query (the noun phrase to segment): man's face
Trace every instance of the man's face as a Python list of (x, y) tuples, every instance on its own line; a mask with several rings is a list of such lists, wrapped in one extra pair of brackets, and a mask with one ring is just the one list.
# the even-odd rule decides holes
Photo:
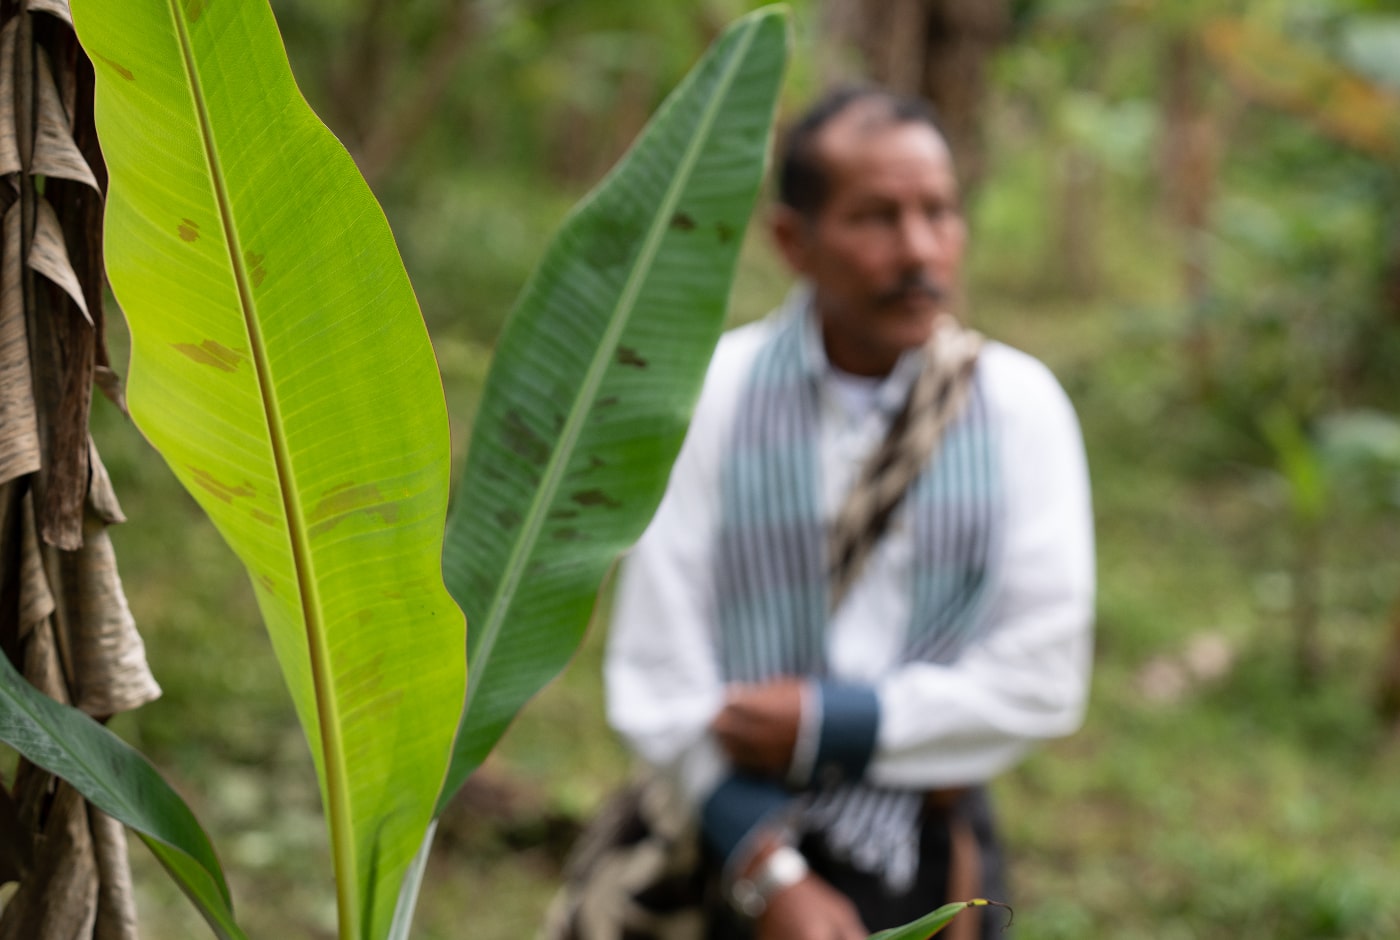
[(814, 217), (804, 218), (787, 209), (774, 222), (780, 248), (794, 269), (812, 282), (829, 360), (840, 369), (857, 374), (885, 375), (905, 350), (923, 345), (930, 337), (935, 314), (946, 307), (959, 277), (967, 237), (951, 160), (946, 144), (935, 131), (923, 123), (893, 123), (862, 113), (858, 106), (834, 118), (820, 133), (816, 141), (827, 177), (827, 199)]

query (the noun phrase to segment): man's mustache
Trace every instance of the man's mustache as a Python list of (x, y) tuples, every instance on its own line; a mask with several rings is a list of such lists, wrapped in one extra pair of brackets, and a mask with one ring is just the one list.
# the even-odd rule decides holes
[(914, 272), (904, 277), (892, 288), (877, 295), (875, 299), (877, 306), (887, 306), (906, 301), (915, 295), (921, 295), (934, 302), (941, 302), (948, 298), (948, 290), (922, 273)]

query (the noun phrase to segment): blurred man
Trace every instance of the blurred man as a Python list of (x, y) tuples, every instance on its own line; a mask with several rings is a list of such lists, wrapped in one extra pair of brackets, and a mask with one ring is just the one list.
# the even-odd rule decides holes
[[(800, 283), (781, 310), (722, 338), (664, 501), (619, 581), (606, 667), (609, 719), (639, 754), (672, 784), (701, 826), (706, 860), (722, 889), (704, 917), (708, 936), (845, 940), (912, 920), (949, 900), (1006, 897), (985, 783), (1015, 763), (1033, 742), (1073, 732), (1082, 719), (1090, 671), (1093, 558), (1089, 488), (1079, 429), (1066, 395), (1040, 362), (961, 327), (951, 312), (968, 234), (948, 147), (922, 104), (860, 88), (829, 95), (792, 129), (782, 152), (772, 234)], [(989, 916), (958, 923), (991, 937), (1000, 931)]]

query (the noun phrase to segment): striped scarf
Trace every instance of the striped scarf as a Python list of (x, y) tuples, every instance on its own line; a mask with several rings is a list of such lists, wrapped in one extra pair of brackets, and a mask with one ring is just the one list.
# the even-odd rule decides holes
[[(942, 435), (918, 476), (893, 497), (879, 494), (882, 462), (899, 461), (899, 442), (909, 437), (898, 426), (864, 468), (858, 487), (829, 525), (823, 517), (820, 496), (820, 386), (826, 366), (812, 338), (809, 299), (799, 296), (786, 305), (751, 370), (722, 473), (716, 579), (719, 661), (726, 681), (753, 683), (786, 676), (827, 677), (826, 638), (829, 614), (892, 517), (907, 513), (914, 545), (911, 617), (901, 654), (903, 662), (951, 663), (979, 634), (995, 574), (1002, 527), (995, 441), (978, 379), (953, 383), (955, 394), (945, 394), (949, 382), (927, 380), (938, 371), (938, 349), (926, 350), (925, 374), (916, 379), (902, 421), (913, 421), (912, 433)], [(814, 790), (800, 803), (799, 829), (822, 834), (829, 848), (861, 871), (881, 874), (893, 891), (906, 890), (916, 874), (922, 793), (843, 783)], [(975, 334), (957, 327), (940, 331), (940, 342), (975, 342)], [(920, 409), (940, 409), (932, 422)]]

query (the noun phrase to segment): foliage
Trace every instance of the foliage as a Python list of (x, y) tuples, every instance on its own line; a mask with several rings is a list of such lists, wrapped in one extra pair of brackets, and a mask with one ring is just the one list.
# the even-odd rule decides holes
[(671, 97), (629, 155), (563, 226), (522, 296), (497, 349), (476, 423), (466, 472), (448, 526), (444, 564), (449, 587), (470, 621), (468, 698), (443, 801), (479, 765), (524, 702), (560, 670), (581, 641), (600, 582), (614, 558), (638, 537), (658, 503), (722, 323), (741, 240), (760, 182), (786, 44), (785, 22), (768, 16), (731, 31)]
[[(460, 705), (465, 670), (462, 619), (441, 585), (439, 543), (449, 473), (447, 422), (425, 331), (386, 222), (343, 148), (304, 103), (289, 72), (275, 23), (263, 4), (213, 8), (152, 3), (119, 11), (94, 0), (77, 4), (78, 33), (99, 67), (98, 123), (113, 181), (107, 219), (108, 271), (132, 329), (131, 413), (251, 573), (261, 610), (312, 749), (334, 855), (340, 936), (379, 937), (407, 929), (420, 868), (401, 907), (400, 889), (443, 785), (454, 726), (460, 716), (478, 763), (511, 714), (543, 681), (532, 658), (492, 657), (497, 642), (509, 650), (516, 631), (554, 647), (554, 669), (576, 644), (579, 625), (539, 616), (505, 630), (504, 615), (524, 579), (563, 570), (571, 579), (538, 593), (566, 609), (586, 605), (612, 555), (637, 535), (655, 504), (722, 319), (740, 234), (753, 207), (785, 54), (785, 16), (775, 8), (735, 27), (676, 94), (653, 132), (570, 225), (523, 303), (487, 395), (487, 414), (503, 408), (503, 421), (481, 423), (484, 453), (467, 482), (474, 492), (523, 473), (525, 485), (491, 512), (519, 511), (525, 534), (501, 570), (490, 570), (470, 586), (498, 598), (484, 634), (473, 641), (486, 696)], [(531, 549), (578, 445), (592, 488), (566, 498), (582, 506), (620, 508), (633, 494), (601, 492), (600, 485), (651, 481), (621, 520), (572, 529), (567, 552)], [(238, 935), (227, 910), (227, 891), (206, 842), (180, 846), (206, 867), (202, 871), (156, 846), (222, 936)], [(194, 820), (168, 789), (105, 801), (134, 826), (155, 815), (161, 835)], [(571, 402), (569, 416), (550, 429), (524, 427), (535, 416), (514, 387), (547, 383), (553, 403)], [(94, 780), (57, 740), (25, 752), (54, 756), (86, 793), (118, 782)], [(470, 557), (487, 530), (454, 526), (453, 552)], [(573, 333), (570, 351), (583, 353), (572, 373), (554, 346), (542, 358), (532, 349)], [(117, 741), (95, 734), (111, 760), (123, 753)], [(488, 718), (480, 721), (470, 702), (488, 703)], [(489, 693), (509, 688), (505, 709)]]

